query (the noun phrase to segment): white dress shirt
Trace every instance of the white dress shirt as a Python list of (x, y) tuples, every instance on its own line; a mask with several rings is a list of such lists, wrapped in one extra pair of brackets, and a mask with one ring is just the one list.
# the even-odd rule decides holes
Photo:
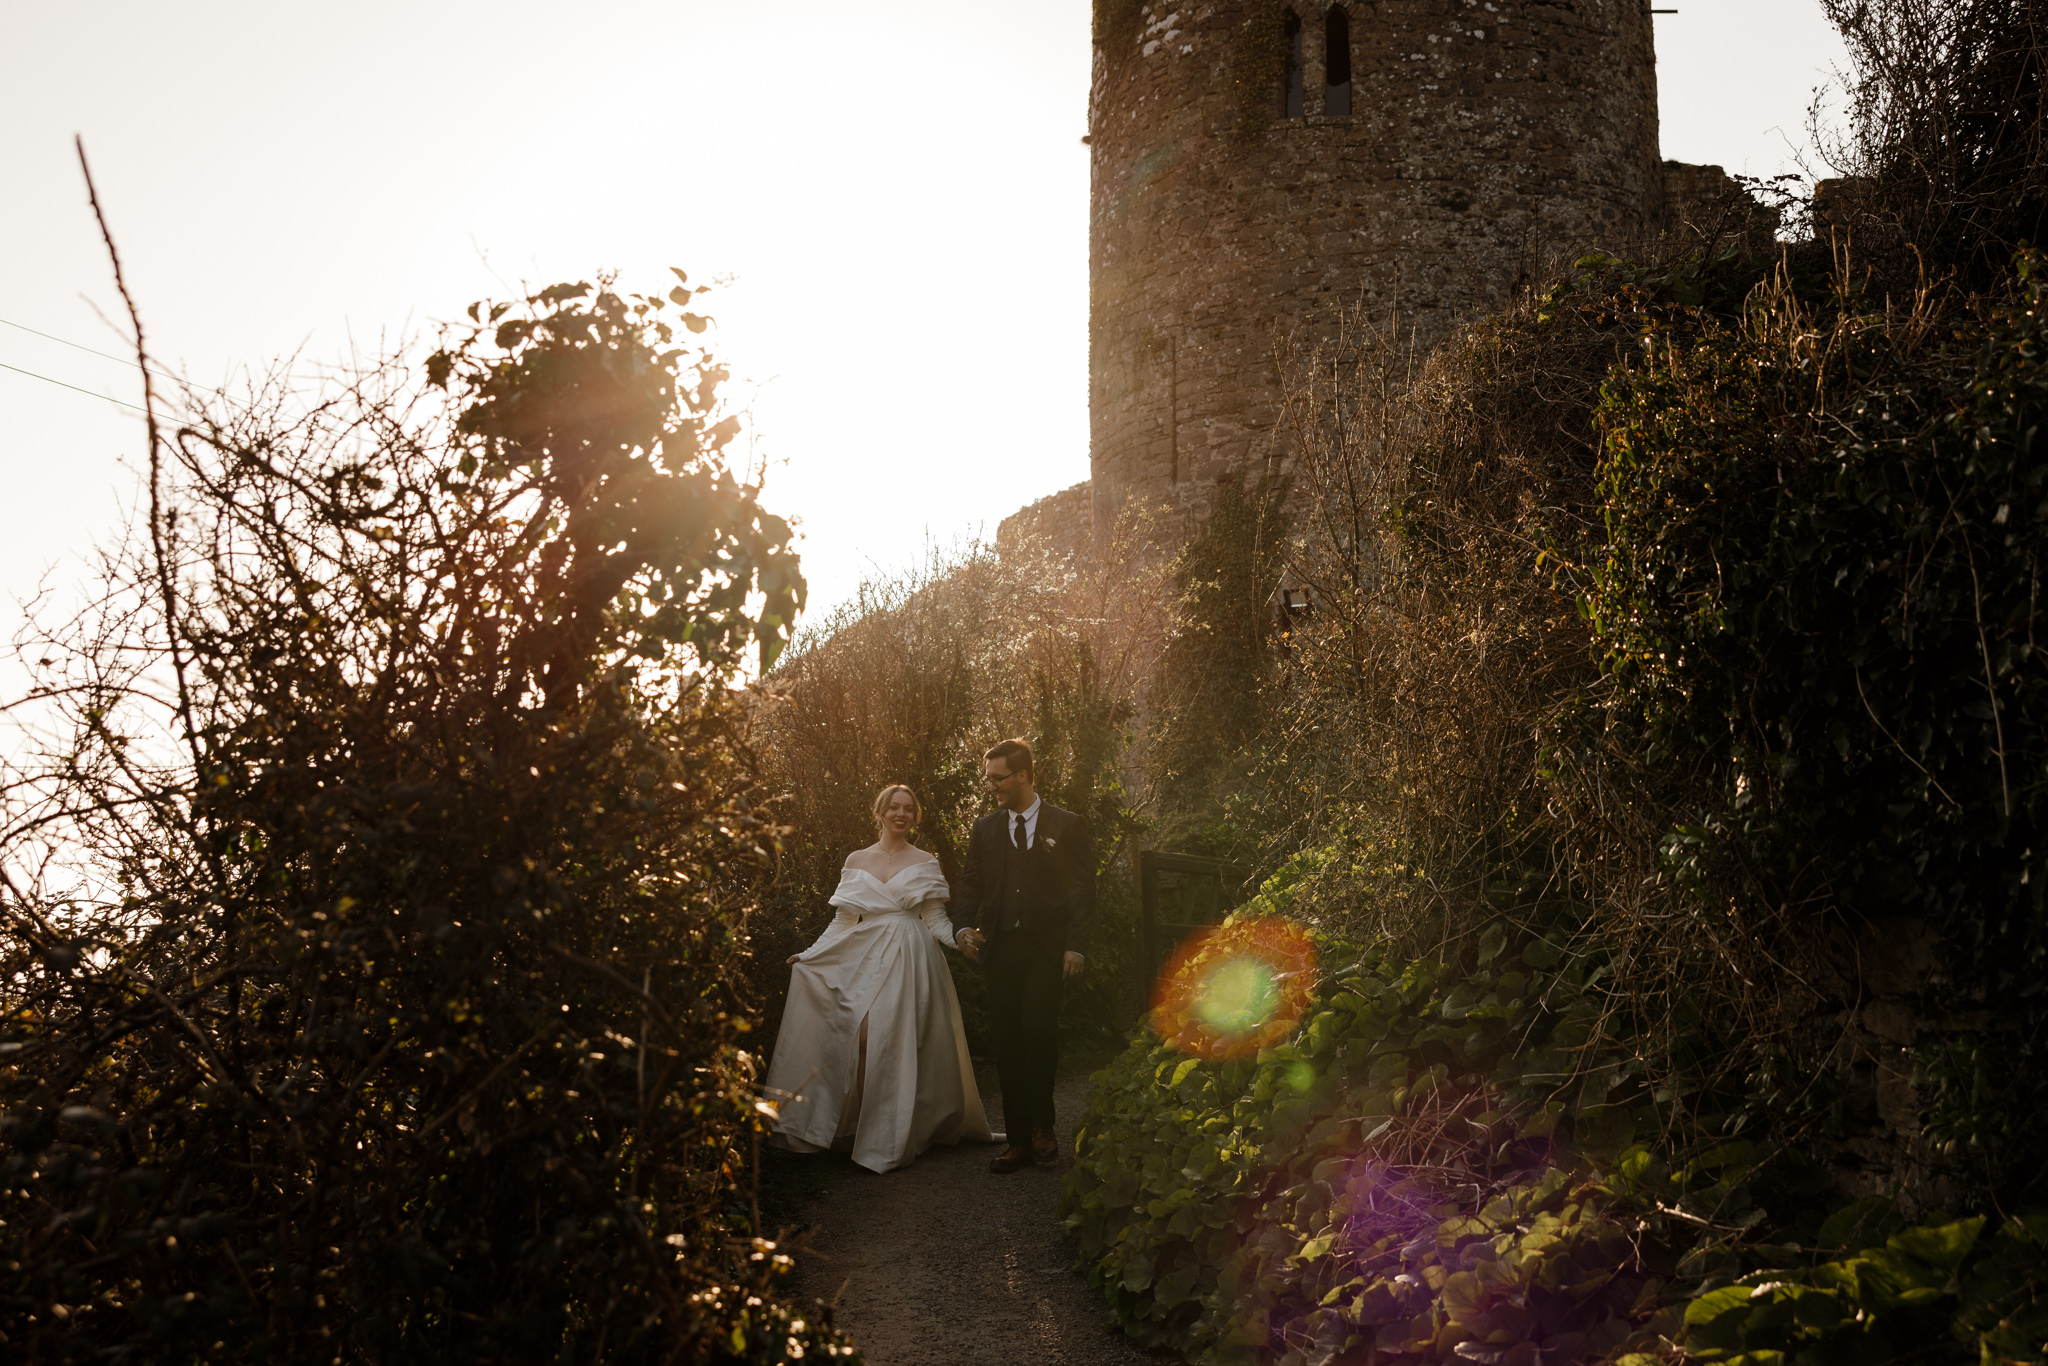
[(1036, 826), (1043, 799), (1035, 796), (1031, 805), (1021, 813), (1005, 810), (1005, 840), (1015, 848), (1015, 836), (1016, 822), (1019, 816), (1023, 819), (1025, 831), (1025, 849), (1035, 847), (1036, 839)]

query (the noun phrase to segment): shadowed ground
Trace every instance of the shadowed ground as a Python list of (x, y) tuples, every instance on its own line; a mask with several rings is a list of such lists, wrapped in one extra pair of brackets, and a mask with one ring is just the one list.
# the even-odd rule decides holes
[[(1073, 1130), (1083, 1109), (1088, 1080), (1077, 1068), (1057, 1088), (1062, 1158), (1058, 1168), (1038, 1167), (998, 1178), (986, 1169), (1000, 1147), (981, 1143), (931, 1149), (909, 1168), (878, 1177), (856, 1167), (842, 1154), (803, 1157), (779, 1152), (770, 1159), (767, 1220), (814, 1229), (808, 1254), (800, 1257), (804, 1293), (838, 1301), (834, 1320), (857, 1344), (870, 1366), (1156, 1366), (1160, 1363), (1103, 1323), (1104, 1305), (1071, 1267), (1073, 1256), (1060, 1238), (1055, 1215), (1060, 1173), (1070, 1159)], [(992, 1074), (984, 1070), (979, 1079), (991, 1119), (999, 1123), (1000, 1103)]]

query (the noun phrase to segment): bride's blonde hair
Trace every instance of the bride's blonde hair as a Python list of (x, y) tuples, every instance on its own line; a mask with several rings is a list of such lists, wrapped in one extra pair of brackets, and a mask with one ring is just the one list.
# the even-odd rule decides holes
[(913, 827), (921, 821), (921, 805), (913, 790), (906, 785), (898, 783), (886, 786), (878, 793), (872, 805), (872, 813), (878, 828), (893, 796), (900, 792), (909, 796), (912, 804)]

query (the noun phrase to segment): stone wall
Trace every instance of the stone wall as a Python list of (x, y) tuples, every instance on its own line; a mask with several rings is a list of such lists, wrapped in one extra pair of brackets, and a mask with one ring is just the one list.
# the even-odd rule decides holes
[(1713, 249), (1736, 247), (1753, 254), (1769, 251), (1783, 218), (1779, 211), (1760, 203), (1742, 184), (1726, 174), (1721, 166), (1690, 164), (1667, 160), (1661, 164), (1663, 195), (1658, 225), (1661, 235), (1687, 247), (1698, 243)]
[(1091, 554), (1094, 548), (1094, 526), (1091, 483), (1084, 482), (1035, 501), (999, 522), (995, 543), (999, 554), (1016, 554), (1030, 547), (1064, 557)]
[[(1332, 113), (1324, 43), (1330, 6), (1322, 0), (1150, 3), (1128, 25), (1104, 24), (1091, 89), (1091, 452), (1095, 526), (1105, 526), (1131, 498), (1201, 516), (1218, 474), (1285, 458), (1268, 440), (1277, 400), (1276, 343), (1315, 331), (1341, 307), (1361, 308), (1428, 343), (1460, 316), (1502, 306), (1550, 253), (1629, 245), (1656, 227), (1662, 203), (1650, 17), (1642, 0), (1381, 0), (1344, 6), (1350, 29), (1349, 113)], [(1288, 117), (1288, 53), (1272, 41), (1287, 11), (1299, 18), (1299, 116)]]

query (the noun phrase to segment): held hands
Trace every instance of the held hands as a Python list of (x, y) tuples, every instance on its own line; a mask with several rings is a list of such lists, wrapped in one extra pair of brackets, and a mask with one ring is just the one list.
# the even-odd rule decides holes
[[(970, 961), (979, 962), (985, 939), (979, 930), (970, 927), (958, 930), (955, 935), (955, 944)], [(1085, 959), (1083, 955), (1069, 951), (1063, 954), (1062, 972), (1063, 980), (1070, 980), (1084, 971)]]

